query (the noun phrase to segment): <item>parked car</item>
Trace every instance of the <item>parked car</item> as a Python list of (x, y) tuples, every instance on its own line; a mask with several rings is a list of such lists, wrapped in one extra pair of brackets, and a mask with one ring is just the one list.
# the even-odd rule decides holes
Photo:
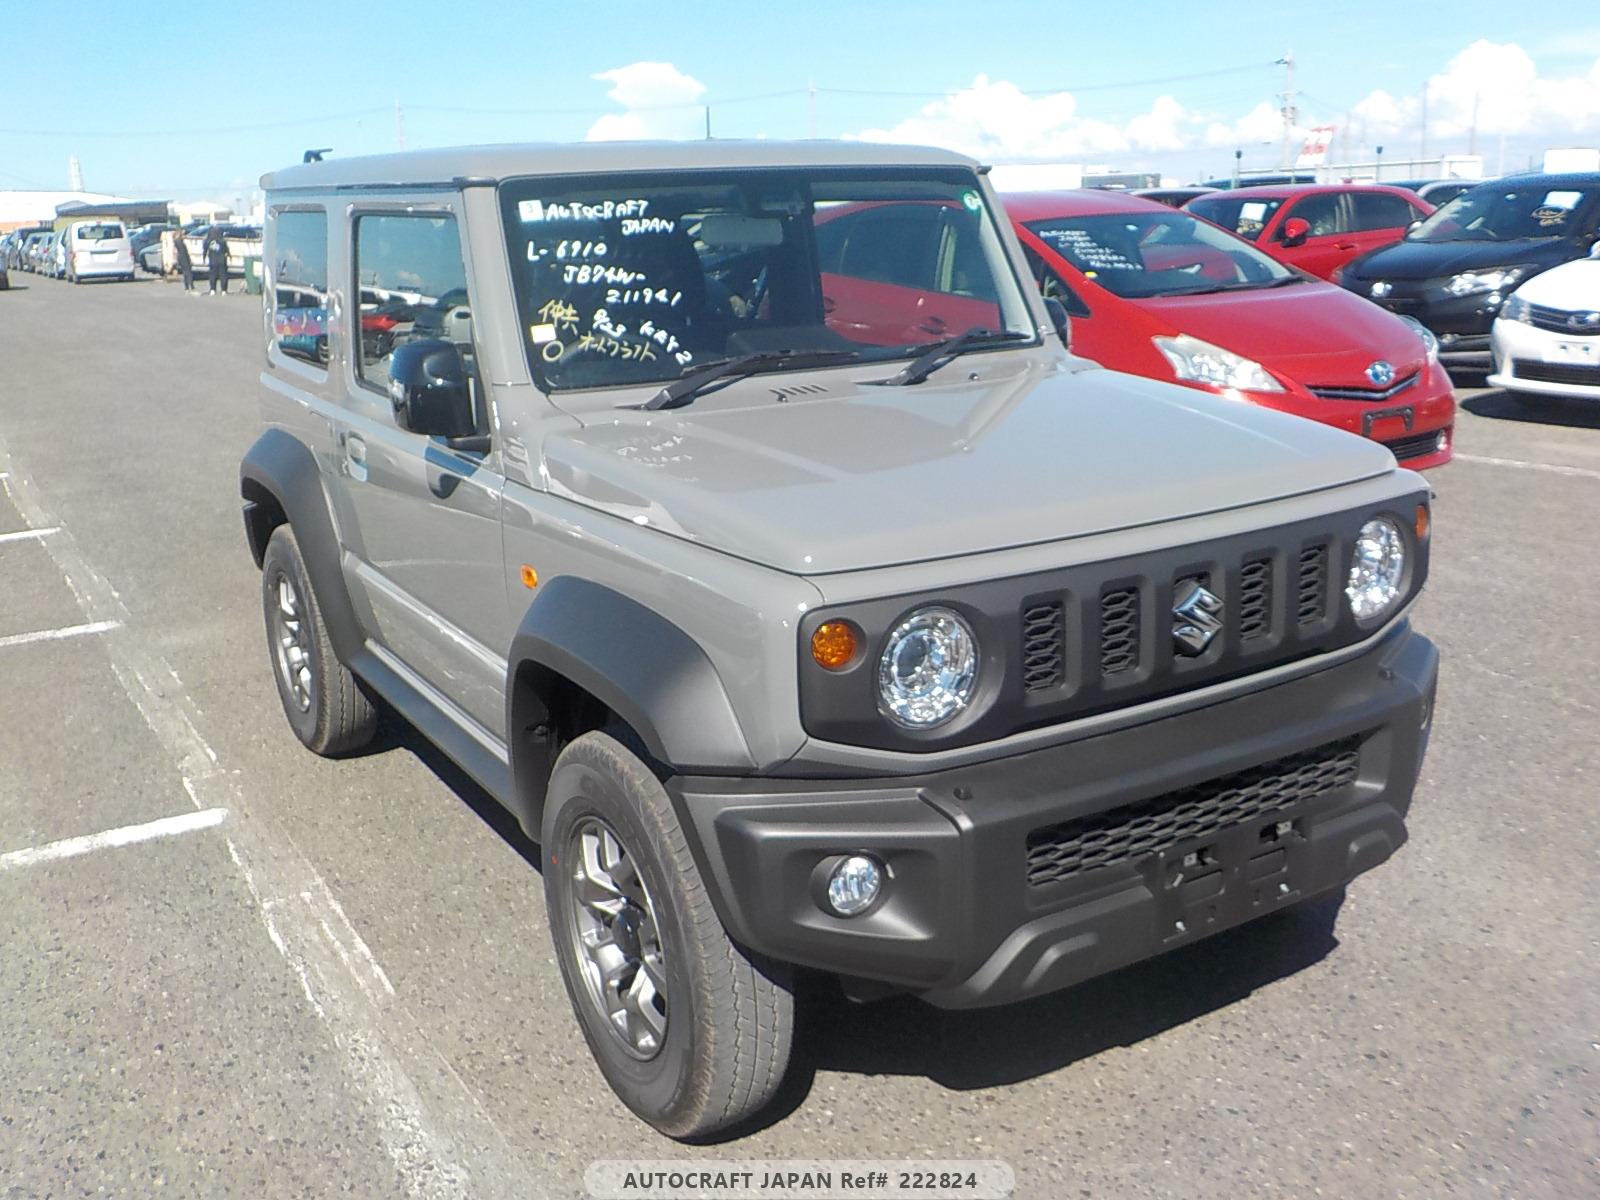
[(53, 272), (53, 251), (59, 239), (57, 231), (53, 229), (35, 237), (30, 255), (30, 260), (35, 273), (48, 276)]
[(4, 254), (0, 252), (0, 290), (7, 290), (10, 286), (9, 268), (7, 267)]
[(68, 244), (65, 230), (58, 230), (53, 233), (48, 240), (44, 254), (45, 272), (51, 279), (62, 279), (66, 277), (68, 266)]
[(1386, 181), (1388, 186), (1399, 187), (1412, 191), (1435, 208), (1442, 207), (1445, 203), (1482, 182), (1481, 180), (1470, 180), (1455, 178), (1446, 179), (1425, 179), (1394, 181)]
[(152, 244), (159, 245), (163, 233), (176, 227), (171, 222), (146, 224), (129, 231), (129, 243), (137, 261), (140, 257), (142, 251)]
[(1438, 336), (1445, 361), (1472, 367), (1490, 366), (1490, 330), (1506, 297), (1541, 271), (1587, 255), (1600, 235), (1600, 173), (1514, 176), (1478, 185), (1444, 206), (1395, 244), (1358, 258), (1345, 266), (1338, 281), (1345, 287), (1393, 311), (1417, 318)]
[(5, 254), (5, 265), (11, 270), (16, 271), (29, 269), (25, 260), (29, 239), (35, 235), (50, 232), (45, 227), (33, 227), (31, 228), (21, 228), (8, 235), (8, 244)]
[[(247, 257), (261, 258), (262, 252), (262, 229), (258, 226), (230, 223), (220, 223), (228, 247), (227, 269), (229, 276), (242, 276), (245, 270), (244, 263)], [(184, 234), (196, 275), (203, 276), (208, 268), (204, 245), (207, 234), (217, 224), (208, 222), (194, 227)]]
[[(1060, 989), (1340, 888), (1396, 851), (1430, 732), (1438, 654), (1409, 624), (1428, 566), (1430, 488), (1377, 445), (1310, 421), (1097, 366), (1062, 349), (1063, 314), (1028, 285), (1027, 263), (979, 163), (944, 151), (857, 143), (711, 141), (433, 150), (296, 165), (265, 177), (267, 317), (259, 350), (262, 431), (240, 465), (248, 545), (260, 572), (268, 662), (290, 730), (313, 753), (350, 754), (374, 736), (379, 698), (457, 760), (537, 841), (555, 956), (579, 1025), (605, 1078), (634, 1112), (670, 1136), (703, 1139), (751, 1120), (778, 1092), (794, 1042), (796, 968), (833, 973), (856, 998), (907, 992), (952, 1009), (999, 1004)], [(378, 345), (361, 336), (362, 292), (434, 310), (440, 335)]]
[(1494, 369), (1487, 382), (1514, 395), (1554, 395), (1600, 400), (1600, 242), (1595, 243), (1588, 258), (1565, 263), (1537, 275), (1506, 300), (1490, 332)]
[(1087, 191), (1008, 195), (1003, 199), (1044, 296), (1059, 299), (1071, 314), (1071, 349), (1109, 368), (1178, 383), (1317, 420), (1383, 442), (1403, 465), (1420, 469), (1450, 461), (1455, 404), (1451, 381), (1435, 355), (1432, 336), (1418, 325), (1383, 312), (1331, 284), (1310, 278), (1266, 256), (1257, 247), (1190, 214), (1136, 198)]
[(116, 278), (131, 281), (135, 278), (135, 262), (125, 227), (118, 221), (78, 221), (70, 224), (63, 234), (63, 276), (75, 284), (91, 279)]
[(1243, 174), (1237, 181), (1228, 176), (1206, 180), (1200, 185), (1215, 190), (1228, 190), (1261, 186), (1279, 186), (1293, 184), (1307, 184), (1316, 182), (1316, 174), (1313, 169), (1298, 171), (1288, 171), (1276, 172), (1270, 171), (1254, 172)]
[(1131, 194), (1175, 208), (1181, 208), (1190, 200), (1216, 192), (1216, 187), (1196, 186), (1164, 188), (1150, 188), (1134, 190)]
[(1408, 190), (1378, 185), (1317, 185), (1243, 188), (1198, 198), (1185, 205), (1185, 209), (1249, 240), (1279, 260), (1324, 279), (1331, 279), (1337, 270), (1356, 256), (1400, 239), (1410, 225), (1432, 212), (1431, 207)]

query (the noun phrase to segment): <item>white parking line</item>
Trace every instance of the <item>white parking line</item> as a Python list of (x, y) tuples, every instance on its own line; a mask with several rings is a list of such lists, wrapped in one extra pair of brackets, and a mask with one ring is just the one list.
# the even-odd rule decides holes
[(119, 627), (121, 622), (111, 620), (100, 621), (54, 629), (28, 632), (0, 637), (0, 649), (38, 642), (60, 640), (106, 632)]
[(214, 827), (222, 823), (229, 816), (227, 808), (212, 808), (100, 832), (0, 854), (0, 871), (24, 867), (85, 854), (98, 850), (126, 846)]
[(40, 539), (59, 532), (59, 526), (40, 529), (28, 529), (0, 534), (0, 543), (14, 542), (26, 540)]
[(1517, 469), (1533, 470), (1562, 475), (1594, 479), (1600, 479), (1600, 470), (1562, 465), (1466, 454), (1458, 453), (1454, 454), (1454, 460), (1481, 465), (1499, 466)]

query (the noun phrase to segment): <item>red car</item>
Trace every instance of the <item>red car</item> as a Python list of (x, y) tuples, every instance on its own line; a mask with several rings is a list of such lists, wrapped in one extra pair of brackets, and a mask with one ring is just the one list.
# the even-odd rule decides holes
[(1455, 401), (1450, 379), (1438, 361), (1436, 340), (1423, 326), (1269, 258), (1255, 247), (1195, 216), (1131, 196), (1098, 190), (1002, 196), (1041, 290), (1068, 308), (1073, 350), (1108, 368), (1191, 386), (1327, 423), (1381, 441), (1407, 468), (1435, 467), (1451, 459)]
[(1434, 208), (1408, 189), (1378, 185), (1288, 185), (1239, 188), (1210, 194), (1190, 200), (1183, 208), (1248, 240), (1279, 261), (1330, 281), (1336, 270), (1359, 255), (1400, 240), (1411, 223), (1430, 215)]

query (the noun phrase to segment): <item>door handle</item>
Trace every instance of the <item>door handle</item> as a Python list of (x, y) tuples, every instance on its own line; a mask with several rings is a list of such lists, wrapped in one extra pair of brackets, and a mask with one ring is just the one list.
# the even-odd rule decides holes
[(1335, 242), (1334, 248), (1341, 251), (1357, 249), (1357, 244), (1353, 242)]
[(341, 437), (344, 446), (346, 471), (353, 479), (365, 482), (368, 477), (365, 442), (359, 435), (346, 434)]

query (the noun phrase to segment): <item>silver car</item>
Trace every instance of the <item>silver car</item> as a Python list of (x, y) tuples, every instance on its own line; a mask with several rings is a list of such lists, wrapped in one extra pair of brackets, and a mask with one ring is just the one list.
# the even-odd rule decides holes
[(751, 1118), (773, 1098), (792, 1052), (797, 970), (828, 971), (860, 999), (901, 992), (950, 1009), (1006, 1003), (1065, 987), (1340, 888), (1396, 851), (1430, 731), (1438, 655), (1408, 618), (1429, 566), (1429, 486), (1375, 443), (1302, 419), (1102, 368), (1069, 352), (1066, 313), (1043, 300), (979, 164), (945, 151), (858, 143), (708, 142), (435, 151), (299, 165), (268, 175), (262, 425), (240, 471), (248, 543), (260, 571), (268, 660), (291, 731), (314, 753), (352, 755), (372, 739), (380, 700), (413, 723), (509, 809), (538, 844), (555, 951), (578, 1022), (608, 1082), (637, 1114), (672, 1137), (705, 1138)]

